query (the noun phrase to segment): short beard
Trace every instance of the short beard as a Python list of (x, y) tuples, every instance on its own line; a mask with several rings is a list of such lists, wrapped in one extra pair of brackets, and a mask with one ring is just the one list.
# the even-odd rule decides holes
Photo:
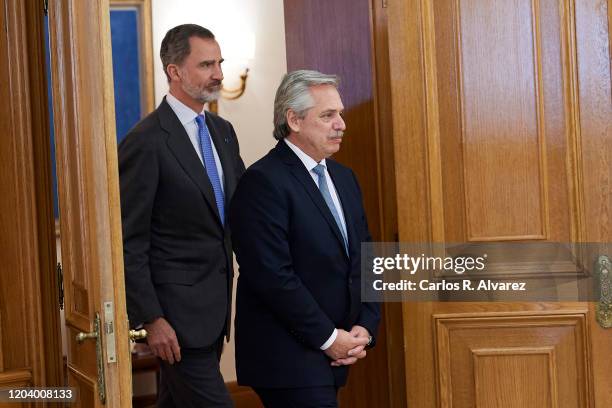
[(198, 102), (203, 104), (217, 100), (220, 98), (220, 90), (211, 92), (205, 90), (201, 90), (191, 86), (188, 84), (182, 83), (181, 85), (184, 92), (185, 92), (191, 97)]

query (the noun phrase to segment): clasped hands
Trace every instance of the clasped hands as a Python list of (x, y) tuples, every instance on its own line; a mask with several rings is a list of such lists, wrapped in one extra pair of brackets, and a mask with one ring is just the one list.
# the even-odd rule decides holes
[(367, 353), (365, 349), (369, 341), (369, 334), (368, 330), (361, 326), (356, 325), (352, 327), (350, 333), (342, 329), (337, 329), (338, 333), (336, 338), (332, 345), (323, 352), (332, 360), (331, 365), (334, 366), (350, 365), (365, 357)]

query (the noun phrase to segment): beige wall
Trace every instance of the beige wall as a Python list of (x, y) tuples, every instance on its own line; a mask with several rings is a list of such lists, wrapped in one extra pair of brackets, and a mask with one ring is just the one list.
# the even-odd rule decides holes
[[(226, 61), (223, 65), (225, 77), (225, 87), (236, 88), (241, 70), (248, 65), (250, 70), (246, 92), (240, 99), (233, 101), (220, 100), (218, 113), (233, 124), (239, 139), (242, 157), (247, 167), (260, 158), (274, 146), (272, 118), (274, 94), (279, 83), (286, 70), (285, 42), (283, 4), (283, 0), (226, 0), (222, 1), (204, 0), (152, 0), (153, 42), (155, 61), (154, 71), (156, 104), (160, 103), (167, 90), (167, 82), (158, 55), (161, 42), (167, 30), (177, 25), (185, 23), (196, 23), (208, 28), (215, 33)], [(221, 363), (222, 372), (226, 381), (236, 381), (234, 365), (234, 347), (232, 339), (225, 349)], [(248, 53), (252, 49), (252, 59), (246, 61), (240, 58), (241, 54)]]

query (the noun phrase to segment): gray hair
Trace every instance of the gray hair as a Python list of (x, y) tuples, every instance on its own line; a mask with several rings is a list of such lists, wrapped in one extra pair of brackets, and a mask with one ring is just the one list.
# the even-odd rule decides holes
[(191, 52), (189, 39), (192, 37), (197, 37), (205, 39), (215, 40), (215, 36), (210, 30), (195, 24), (184, 24), (175, 27), (169, 30), (162, 41), (160, 49), (160, 56), (168, 82), (170, 82), (170, 77), (167, 70), (169, 64), (181, 65), (186, 58)]
[(319, 85), (331, 85), (338, 89), (339, 81), (339, 77), (335, 75), (328, 75), (312, 70), (297, 70), (287, 73), (284, 77), (276, 93), (274, 104), (274, 128), (273, 135), (275, 139), (280, 140), (286, 137), (290, 134), (290, 129), (287, 123), (286, 113), (290, 109), (294, 111), (299, 118), (304, 118), (308, 110), (314, 106), (314, 102), (308, 88)]

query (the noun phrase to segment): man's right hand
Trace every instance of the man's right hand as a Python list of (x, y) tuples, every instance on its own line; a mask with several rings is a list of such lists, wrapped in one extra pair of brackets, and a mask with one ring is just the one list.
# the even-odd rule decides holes
[[(324, 351), (326, 355), (335, 361), (345, 361), (350, 364), (354, 363), (357, 359), (365, 357), (365, 350), (363, 350), (368, 342), (368, 337), (355, 337), (348, 332), (342, 329), (337, 329), (338, 333), (335, 340), (329, 348)], [(346, 364), (337, 364), (341, 366)]]
[(175, 360), (177, 362), (181, 361), (180, 349), (176, 335), (174, 330), (164, 317), (160, 317), (149, 323), (144, 324), (144, 327), (147, 332), (147, 342), (153, 354), (170, 364), (174, 364)]

